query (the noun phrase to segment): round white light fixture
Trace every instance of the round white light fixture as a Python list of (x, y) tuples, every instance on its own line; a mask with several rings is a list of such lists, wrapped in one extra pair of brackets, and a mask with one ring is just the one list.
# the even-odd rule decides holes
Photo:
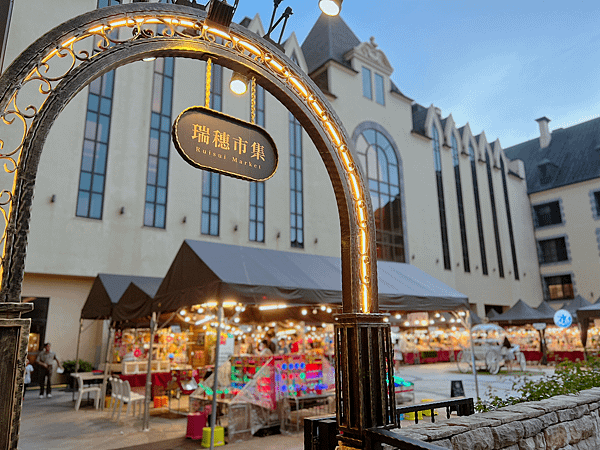
[(230, 83), (230, 88), (232, 92), (238, 95), (242, 95), (246, 93), (248, 89), (248, 78), (241, 74), (237, 72), (233, 72)]
[(341, 10), (342, 2), (344, 0), (319, 0), (319, 6), (322, 12), (330, 16), (335, 16), (339, 14)]

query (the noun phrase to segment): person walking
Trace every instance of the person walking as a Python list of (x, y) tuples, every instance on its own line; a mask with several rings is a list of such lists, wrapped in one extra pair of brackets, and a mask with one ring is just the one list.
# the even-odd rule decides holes
[(40, 392), (39, 397), (43, 399), (44, 395), (45, 385), (47, 382), (46, 389), (47, 398), (51, 398), (51, 380), (53, 364), (54, 360), (57, 360), (58, 366), (62, 368), (62, 366), (55, 353), (51, 351), (51, 343), (44, 343), (44, 349), (37, 355), (36, 363), (41, 366), (40, 387)]

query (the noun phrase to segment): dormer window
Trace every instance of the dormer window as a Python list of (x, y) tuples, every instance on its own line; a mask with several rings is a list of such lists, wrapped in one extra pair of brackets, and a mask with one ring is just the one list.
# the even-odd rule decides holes
[(362, 69), (362, 76), (363, 96), (369, 100), (373, 100), (373, 78), (374, 78), (375, 101), (381, 105), (385, 105), (384, 84), (384, 77), (376, 72), (372, 78), (371, 70), (363, 66)]

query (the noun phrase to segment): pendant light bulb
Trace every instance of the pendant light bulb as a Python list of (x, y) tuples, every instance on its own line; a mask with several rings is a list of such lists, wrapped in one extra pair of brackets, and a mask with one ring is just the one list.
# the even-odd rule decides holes
[(237, 72), (233, 72), (230, 83), (230, 88), (232, 92), (238, 95), (242, 95), (246, 93), (248, 89), (248, 78), (241, 74)]

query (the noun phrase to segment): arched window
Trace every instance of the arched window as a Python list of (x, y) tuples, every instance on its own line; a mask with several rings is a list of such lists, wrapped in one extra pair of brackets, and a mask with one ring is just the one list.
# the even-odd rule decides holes
[(447, 270), (451, 270), (451, 265), (449, 247), (447, 226), (442, 173), (442, 168), (440, 146), (439, 133), (437, 128), (434, 124), (432, 127), (432, 140), (434, 160), (434, 164), (436, 179), (438, 198), (438, 202), (440, 221), (444, 268)]
[(389, 261), (406, 262), (403, 226), (402, 203), (400, 180), (400, 168), (395, 149), (386, 136), (381, 132), (373, 128), (364, 128), (355, 139), (357, 151), (364, 173), (367, 177), (374, 211), (376, 231), (377, 255), (379, 259)]

